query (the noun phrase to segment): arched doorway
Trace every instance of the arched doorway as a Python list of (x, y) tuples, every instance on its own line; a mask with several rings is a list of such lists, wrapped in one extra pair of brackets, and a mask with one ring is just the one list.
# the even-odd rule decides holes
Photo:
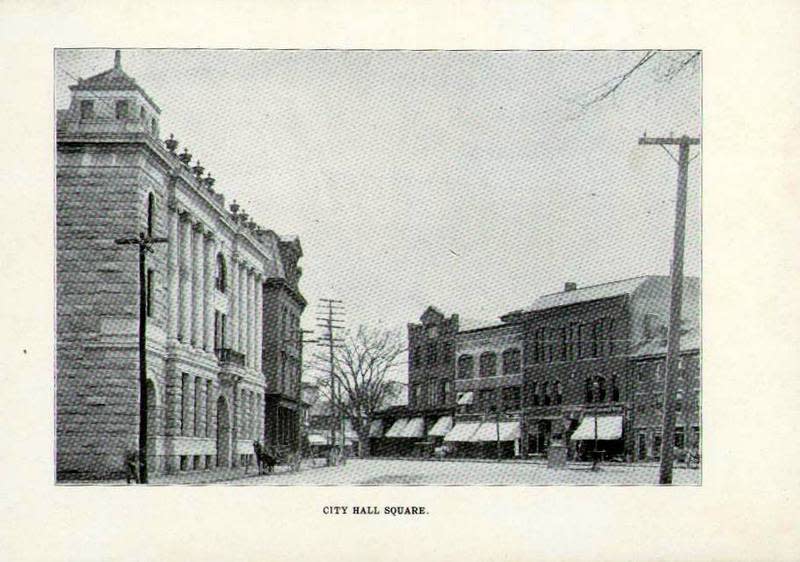
[(159, 432), (158, 422), (160, 409), (157, 400), (156, 388), (152, 380), (148, 379), (146, 383), (147, 401), (147, 444), (146, 459), (148, 471), (148, 475), (154, 475), (160, 473), (161, 469), (158, 463), (157, 448), (157, 436)]
[(217, 409), (216, 407), (217, 419), (216, 448), (217, 458), (216, 465), (219, 467), (228, 467), (230, 464), (230, 421), (228, 407), (226, 399), (221, 395), (217, 401)]

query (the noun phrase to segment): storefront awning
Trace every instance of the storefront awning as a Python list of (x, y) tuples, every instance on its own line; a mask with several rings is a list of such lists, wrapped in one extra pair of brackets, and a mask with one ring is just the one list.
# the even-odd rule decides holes
[(456, 423), (455, 425), (445, 437), (443, 441), (450, 442), (469, 442), (474, 433), (479, 429), (481, 423), (476, 422), (472, 423)]
[(411, 418), (403, 429), (402, 433), (399, 437), (410, 438), (420, 438), (424, 436), (424, 418), (420, 417), (415, 418)]
[(383, 437), (383, 420), (374, 420), (371, 422), (369, 436), (372, 437)]
[(459, 393), (457, 400), (457, 405), (469, 405), (473, 403), (474, 398), (474, 394), (471, 390), (467, 392)]
[(429, 437), (442, 437), (448, 434), (448, 433), (452, 428), (453, 424), (453, 420), (451, 416), (441, 416), (429, 431), (428, 434)]
[(404, 429), (409, 422), (409, 418), (401, 418), (394, 422), (394, 423), (390, 429), (386, 432), (385, 437), (393, 438), (394, 437), (401, 437)]
[[(622, 416), (600, 416), (596, 417), (597, 424), (595, 425), (595, 416), (586, 416), (570, 438), (572, 440), (594, 440), (595, 438), (599, 440), (616, 440), (622, 438)], [(596, 438), (595, 435), (595, 428), (596, 426)]]
[(483, 422), (470, 440), (473, 442), (494, 442), (498, 440), (498, 433), (500, 441), (513, 441), (519, 439), (520, 435), (520, 431), (519, 422)]

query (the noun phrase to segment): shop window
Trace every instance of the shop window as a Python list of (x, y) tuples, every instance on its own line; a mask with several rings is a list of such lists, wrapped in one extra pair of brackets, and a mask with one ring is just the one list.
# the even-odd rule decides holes
[(496, 354), (492, 352), (486, 352), (481, 354), (479, 360), (480, 366), (479, 364), (480, 376), (483, 377), (492, 377), (496, 375)]
[(470, 378), (473, 376), (474, 362), (472, 355), (461, 355), (458, 360), (458, 374), (459, 378)]

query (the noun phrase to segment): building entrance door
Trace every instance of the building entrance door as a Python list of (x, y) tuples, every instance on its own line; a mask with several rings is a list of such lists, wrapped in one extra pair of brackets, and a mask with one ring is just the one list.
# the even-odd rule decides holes
[(226, 467), (230, 466), (230, 445), (231, 441), (230, 426), (230, 420), (227, 402), (223, 396), (220, 396), (217, 402), (217, 429), (216, 448), (217, 460), (216, 465), (219, 467)]

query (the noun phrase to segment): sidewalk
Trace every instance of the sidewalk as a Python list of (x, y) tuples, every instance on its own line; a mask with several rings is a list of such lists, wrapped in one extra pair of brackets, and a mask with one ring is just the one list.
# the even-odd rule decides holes
[[(256, 467), (237, 467), (235, 468), (221, 468), (217, 469), (184, 471), (171, 474), (150, 476), (148, 485), (154, 486), (173, 485), (202, 485), (219, 482), (224, 482), (269, 477), (269, 472), (259, 475)], [(60, 482), (59, 485), (122, 486), (128, 485), (124, 479), (116, 480), (86, 481)], [(307, 470), (325, 467), (324, 460), (320, 459), (305, 459), (302, 465), (302, 470)], [(274, 469), (274, 475), (291, 473), (289, 465), (277, 465)], [(137, 485), (132, 482), (131, 486)]]

